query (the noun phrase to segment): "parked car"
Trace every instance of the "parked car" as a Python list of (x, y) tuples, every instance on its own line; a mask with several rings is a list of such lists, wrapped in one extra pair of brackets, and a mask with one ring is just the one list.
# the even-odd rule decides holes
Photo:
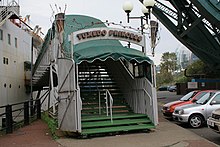
[(216, 109), (218, 110), (214, 110), (211, 115), (212, 116), (208, 118), (207, 123), (208, 127), (212, 129), (214, 131), (218, 133), (220, 133), (220, 109)]
[(204, 93), (197, 93), (200, 91), (196, 90), (198, 91), (192, 91), (182, 97), (180, 100), (167, 103), (163, 105), (162, 111), (163, 115), (169, 118), (172, 118), (172, 114), (174, 111), (175, 107), (180, 106), (186, 104), (192, 103), (200, 98), (203, 94)]
[(211, 116), (212, 111), (216, 110), (216, 109), (220, 108), (220, 91), (215, 91), (213, 92), (208, 92), (197, 101), (195, 103), (181, 106), (175, 108), (173, 115), (173, 119), (181, 123), (188, 123), (191, 127), (196, 128), (202, 127), (205, 124), (208, 117)]
[(168, 91), (169, 86), (161, 86), (157, 89), (160, 91)]
[(172, 85), (174, 86), (170, 86), (168, 89), (168, 91), (173, 92), (175, 92), (177, 90), (176, 85)]
[(198, 100), (204, 95), (209, 92), (214, 92), (217, 90), (208, 90), (198, 91), (199, 90), (190, 92), (182, 97), (180, 100), (171, 102), (165, 104), (162, 109), (163, 115), (169, 118), (172, 118), (172, 113), (173, 113), (175, 108), (179, 106), (190, 104), (196, 102)]

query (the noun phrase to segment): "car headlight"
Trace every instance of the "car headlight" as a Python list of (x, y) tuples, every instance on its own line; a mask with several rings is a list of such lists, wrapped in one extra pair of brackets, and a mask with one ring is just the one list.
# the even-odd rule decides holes
[(184, 110), (182, 109), (178, 111), (178, 113), (179, 115), (184, 114)]

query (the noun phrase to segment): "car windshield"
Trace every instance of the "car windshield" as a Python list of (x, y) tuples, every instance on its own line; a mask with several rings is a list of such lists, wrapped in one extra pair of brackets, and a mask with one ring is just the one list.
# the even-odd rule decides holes
[(216, 93), (213, 92), (209, 92), (207, 93), (203, 96), (197, 101), (195, 102), (198, 104), (202, 104), (202, 105), (207, 103), (211, 97)]
[(196, 93), (197, 92), (193, 91), (191, 92), (190, 92), (182, 97), (180, 100), (181, 101), (187, 101), (191, 99)]
[(198, 100), (206, 94), (208, 92), (200, 92), (196, 95), (195, 99)]

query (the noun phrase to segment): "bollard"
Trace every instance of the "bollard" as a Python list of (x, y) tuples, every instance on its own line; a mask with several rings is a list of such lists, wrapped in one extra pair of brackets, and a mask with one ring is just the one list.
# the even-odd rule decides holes
[(30, 115), (33, 116), (34, 116), (34, 104), (33, 99), (31, 99), (30, 104)]
[(5, 128), (6, 126), (6, 118), (4, 116), (2, 119), (2, 128)]
[(6, 108), (6, 133), (8, 134), (13, 132), (13, 126), (12, 111), (12, 106), (11, 105), (7, 105)]
[(27, 102), (24, 102), (24, 125), (29, 125), (29, 101), (25, 101)]
[(39, 98), (37, 101), (36, 99), (37, 111), (37, 119), (41, 119), (41, 102)]

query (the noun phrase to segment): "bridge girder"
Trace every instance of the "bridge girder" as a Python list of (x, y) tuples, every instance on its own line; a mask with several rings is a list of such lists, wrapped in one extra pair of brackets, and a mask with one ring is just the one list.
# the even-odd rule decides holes
[[(164, 0), (164, 2), (168, 3), (174, 7), (172, 8), (164, 4), (157, 0), (157, 4), (153, 7), (153, 13), (174, 36), (189, 49), (198, 57), (204, 62), (209, 65), (213, 69), (220, 71), (220, 27), (219, 18), (210, 14), (209, 15), (207, 10), (196, 0)], [(214, 10), (219, 8), (213, 8), (213, 13), (215, 12)], [(141, 3), (144, 0), (140, 0)]]

